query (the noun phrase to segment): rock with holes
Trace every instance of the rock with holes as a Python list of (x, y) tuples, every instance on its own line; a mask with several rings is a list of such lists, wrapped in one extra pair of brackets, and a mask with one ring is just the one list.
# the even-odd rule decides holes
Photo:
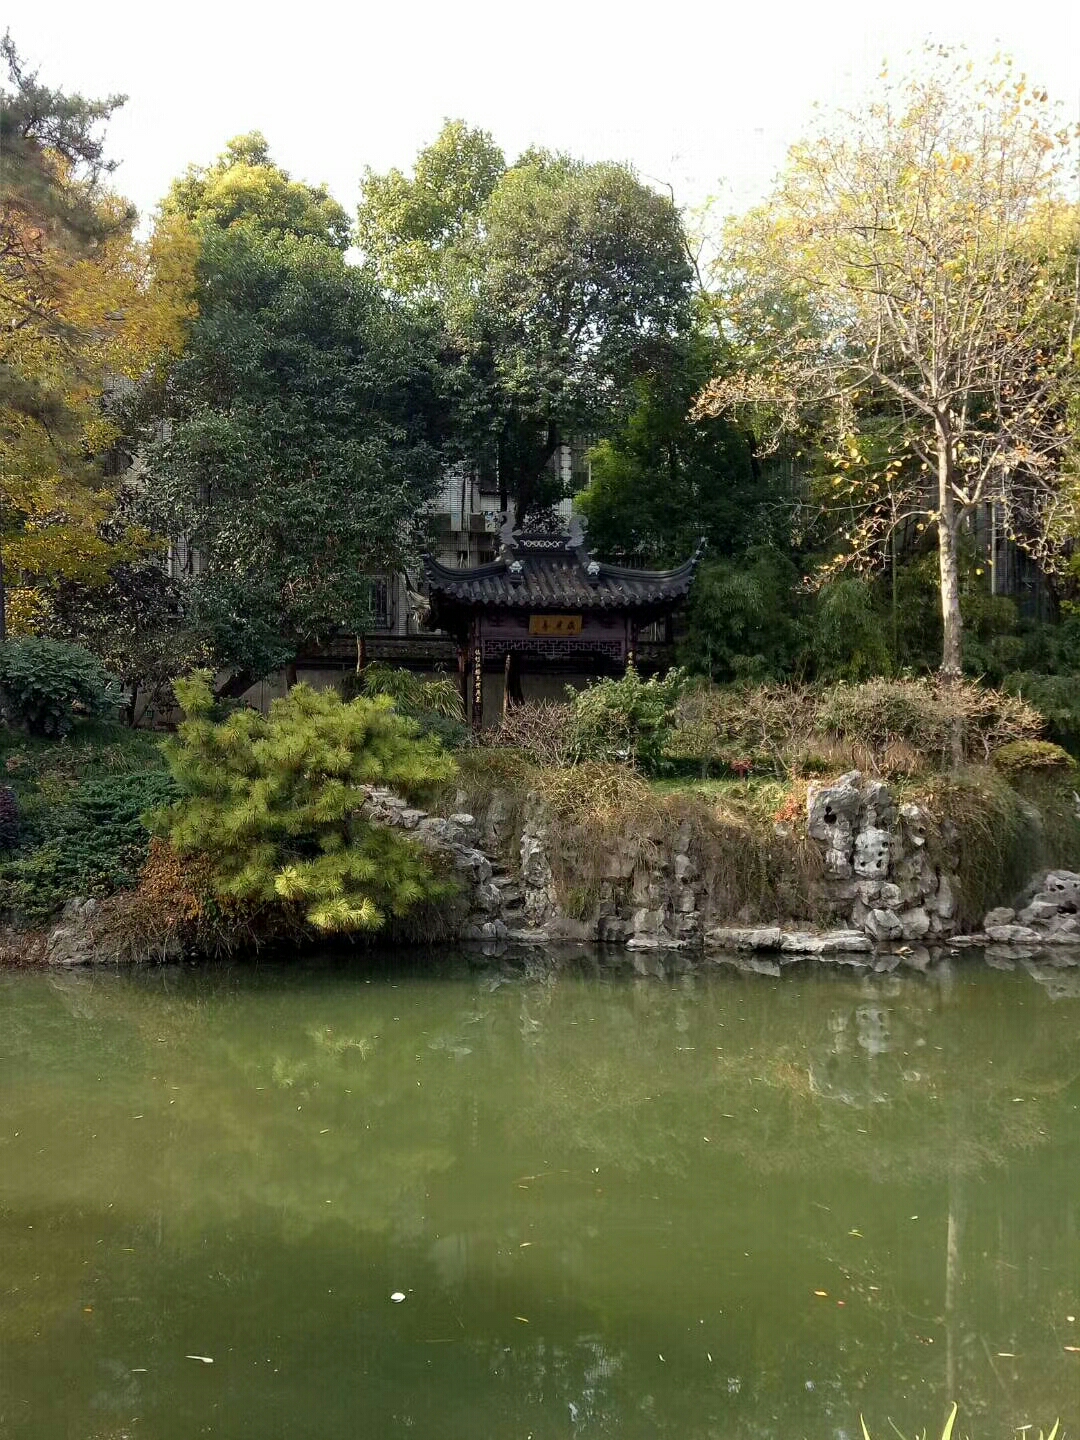
[(863, 800), (861, 786), (862, 775), (857, 771), (853, 771), (828, 784), (813, 784), (808, 788), (807, 801), (808, 828), (811, 836), (831, 848), (848, 854)]
[(1056, 897), (1063, 908), (1071, 903), (1073, 910), (1080, 910), (1080, 874), (1064, 870), (1057, 870), (1048, 873), (1041, 887), (1041, 892), (1049, 897)]
[(854, 868), (856, 875), (870, 879), (884, 879), (888, 874), (892, 851), (892, 837), (890, 832), (876, 827), (866, 827), (855, 836), (854, 861)]

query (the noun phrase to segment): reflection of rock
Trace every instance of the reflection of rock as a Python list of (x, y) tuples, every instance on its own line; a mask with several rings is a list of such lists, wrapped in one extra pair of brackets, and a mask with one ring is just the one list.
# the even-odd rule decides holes
[(1060, 954), (1043, 959), (1026, 959), (1022, 961), (1023, 967), (1032, 978), (1044, 988), (1051, 1000), (1080, 998), (1080, 956), (1065, 957)]

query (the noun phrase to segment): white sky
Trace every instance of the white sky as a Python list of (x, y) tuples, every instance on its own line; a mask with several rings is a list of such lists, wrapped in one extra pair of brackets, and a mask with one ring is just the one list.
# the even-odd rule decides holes
[(1002, 47), (1076, 119), (1080, 98), (1080, 5), (1063, 0), (823, 0), (804, 9), (771, 0), (684, 0), (644, 7), (631, 0), (542, 0), (524, 7), (507, 0), (403, 0), (349, 4), (190, 0), (186, 5), (127, 0), (45, 0), (11, 17), (13, 41), (47, 83), (95, 97), (116, 90), (130, 97), (110, 128), (109, 153), (122, 160), (116, 183), (144, 212), (152, 210), (173, 177), (193, 161), (205, 164), (238, 132), (263, 129), (276, 159), (300, 179), (323, 181), (352, 213), (364, 165), (407, 168), (449, 115), (489, 129), (511, 158), (530, 143), (633, 164), (643, 176), (672, 183), (680, 203), (697, 204), (715, 194), (726, 212), (762, 196), (789, 146), (805, 129), (814, 103), (853, 103), (868, 90), (886, 57), (894, 71), (925, 40), (966, 44), (977, 58)]

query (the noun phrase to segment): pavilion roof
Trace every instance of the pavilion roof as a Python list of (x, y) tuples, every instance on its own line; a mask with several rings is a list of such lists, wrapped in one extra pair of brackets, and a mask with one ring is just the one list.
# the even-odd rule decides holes
[(587, 548), (580, 522), (574, 521), (568, 533), (554, 530), (519, 531), (503, 526), (503, 542), (498, 558), (489, 564), (466, 569), (450, 568), (427, 556), (423, 564), (434, 617), (440, 608), (483, 607), (537, 611), (618, 611), (669, 607), (686, 598), (705, 547), (702, 540), (687, 561), (672, 570), (654, 571), (614, 565), (595, 560)]

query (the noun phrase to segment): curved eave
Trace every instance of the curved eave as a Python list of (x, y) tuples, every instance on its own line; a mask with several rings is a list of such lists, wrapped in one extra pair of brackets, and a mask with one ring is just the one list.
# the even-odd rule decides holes
[(666, 571), (644, 571), (603, 563), (600, 567), (600, 577), (640, 584), (648, 584), (660, 591), (683, 595), (687, 592), (707, 547), (707, 541), (702, 537), (691, 556), (679, 566)]
[[(606, 611), (639, 609), (676, 602), (686, 597), (706, 546), (702, 538), (690, 559), (672, 570), (654, 572), (601, 563), (596, 577), (580, 575), (576, 593), (545, 595), (529, 582), (528, 573), (520, 578), (511, 578), (507, 562), (502, 559), (471, 569), (453, 569), (428, 556), (423, 561), (431, 602), (474, 607), (493, 606), (499, 608), (538, 611), (571, 608)], [(580, 556), (582, 573), (589, 562), (587, 556)]]

